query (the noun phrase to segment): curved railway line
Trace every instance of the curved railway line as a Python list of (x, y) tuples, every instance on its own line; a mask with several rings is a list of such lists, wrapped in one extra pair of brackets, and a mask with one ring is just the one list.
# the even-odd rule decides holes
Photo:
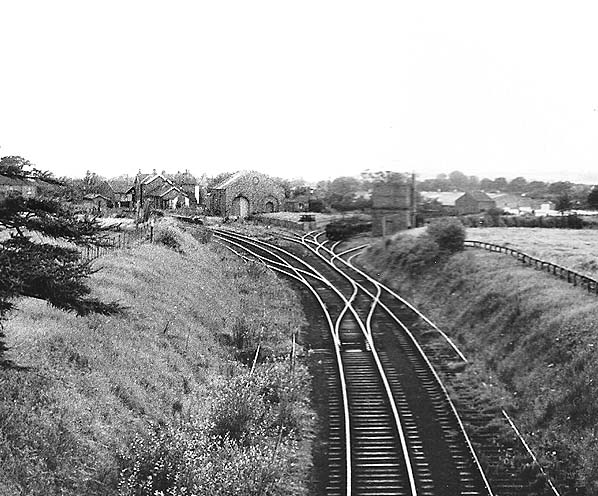
[[(327, 495), (431, 496), (473, 496), (478, 495), (524, 496), (536, 491), (505, 462), (516, 452), (520, 458), (531, 457), (517, 441), (505, 444), (504, 439), (498, 439), (496, 424), (497, 411), (488, 412), (466, 385), (455, 379), (467, 360), (454, 342), (445, 334), (401, 297), (352, 264), (352, 259), (364, 246), (340, 252), (338, 243), (329, 245), (320, 232), (278, 239), (276, 244), (241, 235), (231, 230), (213, 229), (215, 237), (229, 249), (245, 259), (258, 262), (300, 283), (315, 299), (326, 321), (319, 348), (327, 375), (328, 396)], [(550, 483), (534, 494), (558, 494)], [(505, 411), (501, 421), (510, 421)], [(457, 405), (452, 398), (456, 395), (460, 398)], [(449, 396), (446, 381), (453, 392)]]

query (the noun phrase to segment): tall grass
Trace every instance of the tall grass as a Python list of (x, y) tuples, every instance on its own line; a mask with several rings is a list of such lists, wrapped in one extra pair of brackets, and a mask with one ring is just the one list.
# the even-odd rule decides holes
[[(152, 450), (168, 450), (168, 443), (154, 445), (152, 439), (180, 439), (184, 447), (200, 441), (198, 432), (209, 432), (200, 442), (210, 443), (218, 434), (213, 430), (214, 414), (221, 393), (250, 371), (237, 359), (240, 350), (231, 344), (235, 324), (242, 321), (252, 335), (242, 348), (255, 350), (258, 342), (267, 353), (259, 356), (260, 364), (254, 373), (275, 383), (274, 363), (284, 363), (302, 316), (294, 292), (269, 272), (255, 269), (236, 260), (211, 243), (203, 244), (174, 226), (166, 226), (179, 247), (176, 251), (161, 244), (139, 246), (132, 250), (115, 252), (95, 261), (99, 270), (90, 280), (96, 297), (119, 301), (127, 308), (123, 315), (77, 317), (32, 299), (23, 299), (5, 326), (9, 358), (21, 368), (0, 369), (0, 494), (63, 495), (112, 495), (120, 491), (148, 495), (141, 488), (132, 486), (133, 469), (127, 461), (152, 457)], [(272, 474), (259, 460), (268, 460), (276, 443), (232, 446), (232, 434), (209, 448), (221, 462), (203, 468), (217, 480), (218, 471), (264, 470), (263, 481), (269, 481)], [(298, 397), (293, 408), (302, 429), (312, 420), (306, 405), (308, 389), (300, 371), (295, 376)], [(300, 470), (288, 464), (284, 457), (273, 473), (290, 477), (299, 495), (309, 460), (305, 455)], [(278, 453), (290, 453), (291, 438), (279, 446)], [(190, 454), (174, 443), (172, 457)], [(214, 486), (206, 494), (231, 494)], [(144, 454), (137, 449), (142, 441), (149, 451)], [(274, 425), (280, 412), (271, 409)], [(296, 437), (291, 442), (309, 443)]]

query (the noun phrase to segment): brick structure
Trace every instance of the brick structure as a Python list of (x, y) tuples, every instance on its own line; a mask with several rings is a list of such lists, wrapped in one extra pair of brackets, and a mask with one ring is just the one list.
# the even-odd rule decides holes
[(245, 217), (251, 214), (260, 213), (276, 212), (281, 210), (284, 200), (284, 189), (267, 175), (254, 171), (241, 171), (236, 173), (210, 190), (210, 199), (209, 204), (211, 213), (215, 215)]
[(385, 236), (403, 230), (415, 227), (415, 208), (413, 184), (393, 183), (375, 183), (372, 194), (372, 213), (373, 217), (372, 228), (372, 236)]

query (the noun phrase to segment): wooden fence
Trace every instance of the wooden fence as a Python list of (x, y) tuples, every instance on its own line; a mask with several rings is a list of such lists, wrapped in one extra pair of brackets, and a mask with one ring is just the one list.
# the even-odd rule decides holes
[(518, 250), (508, 247), (480, 241), (467, 240), (463, 243), (468, 247), (472, 247), (479, 248), (494, 252), (504, 253), (515, 257), (517, 260), (538, 270), (546, 271), (576, 286), (585, 287), (588, 292), (598, 294), (598, 281), (582, 274), (566, 268), (534, 257)]

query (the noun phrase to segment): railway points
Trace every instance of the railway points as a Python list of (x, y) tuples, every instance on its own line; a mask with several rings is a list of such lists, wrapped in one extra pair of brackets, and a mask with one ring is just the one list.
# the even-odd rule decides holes
[(457, 361), (466, 362), (466, 358), (451, 339), (398, 295), (353, 265), (351, 260), (362, 247), (341, 251), (338, 243), (331, 245), (317, 232), (280, 239), (282, 246), (235, 233), (231, 230), (213, 229), (216, 238), (249, 259), (257, 260), (300, 283), (316, 298), (328, 324), (324, 341), (337, 363), (327, 365), (329, 397), (328, 463), (326, 495), (492, 495), (521, 496), (529, 494), (531, 489), (514, 471), (502, 463), (503, 456), (518, 448), (513, 445), (501, 446), (487, 427), (494, 420), (471, 399), (470, 408), (460, 401), (470, 393), (456, 380), (450, 388), (462, 396), (457, 406), (453, 401), (446, 385), (455, 375), (450, 365)]

